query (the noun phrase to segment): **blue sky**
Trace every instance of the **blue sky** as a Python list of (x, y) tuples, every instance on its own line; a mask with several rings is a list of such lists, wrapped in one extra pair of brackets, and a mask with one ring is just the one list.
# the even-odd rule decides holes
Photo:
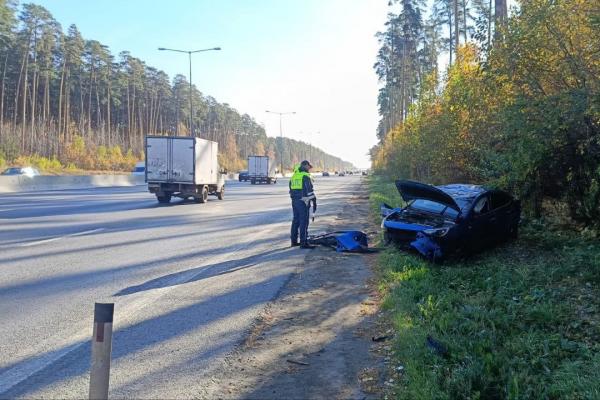
[(66, 30), (71, 23), (75, 23), (86, 39), (95, 39), (109, 46), (114, 55), (124, 50), (173, 76), (178, 73), (188, 74), (187, 56), (183, 54), (159, 52), (158, 47), (197, 49), (220, 46), (223, 51), (201, 53), (193, 56), (193, 83), (205, 94), (211, 95), (219, 101), (228, 103), (242, 113), (248, 113), (265, 126), (268, 136), (279, 135), (279, 120), (277, 116), (264, 113), (268, 109), (278, 111), (297, 111), (296, 115), (284, 117), (283, 130), (285, 136), (312, 142), (316, 145), (361, 167), (369, 166), (367, 151), (376, 141), (375, 133), (378, 120), (376, 99), (378, 86), (372, 67), (378, 47), (374, 34), (383, 27), (388, 10), (387, 0), (177, 0), (170, 1), (142, 0), (115, 1), (33, 0), (48, 9)]

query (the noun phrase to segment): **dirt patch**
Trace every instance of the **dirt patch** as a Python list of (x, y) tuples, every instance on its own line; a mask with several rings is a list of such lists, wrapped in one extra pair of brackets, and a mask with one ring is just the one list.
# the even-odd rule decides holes
[[(201, 396), (207, 398), (314, 399), (318, 398), (337, 399), (357, 398), (362, 399), (381, 398), (386, 381), (386, 353), (391, 333), (385, 330), (379, 315), (379, 295), (373, 283), (373, 273), (369, 263), (376, 255), (343, 254), (324, 248), (317, 248), (309, 253), (276, 301), (268, 306), (243, 345), (226, 359), (224, 368), (214, 375), (214, 383)], [(350, 227), (368, 231), (368, 203), (365, 196), (354, 197), (329, 224), (331, 231)]]

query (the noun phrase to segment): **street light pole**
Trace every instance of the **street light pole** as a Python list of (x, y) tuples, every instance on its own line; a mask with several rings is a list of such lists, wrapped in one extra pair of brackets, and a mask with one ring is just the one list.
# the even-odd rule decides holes
[(320, 131), (316, 132), (311, 132), (310, 134), (309, 151), (309, 155), (311, 163), (313, 162), (312, 147), (313, 133), (318, 134), (316, 135), (320, 134)]
[(218, 47), (204, 49), (191, 51), (185, 50), (180, 50), (161, 47), (157, 49), (160, 51), (170, 51), (183, 53), (187, 53), (189, 57), (189, 92), (190, 114), (189, 120), (190, 128), (190, 136), (194, 137), (193, 118), (192, 83), (192, 54), (195, 53), (209, 51), (217, 51), (222, 49)]
[(265, 112), (279, 115), (280, 123), (280, 139), (281, 143), (280, 158), (280, 166), (282, 175), (283, 177), (283, 156), (284, 150), (282, 128), (282, 116), (285, 115), (292, 114), (296, 114), (296, 112), (295, 111), (287, 112), (282, 112), (272, 111), (266, 110)]

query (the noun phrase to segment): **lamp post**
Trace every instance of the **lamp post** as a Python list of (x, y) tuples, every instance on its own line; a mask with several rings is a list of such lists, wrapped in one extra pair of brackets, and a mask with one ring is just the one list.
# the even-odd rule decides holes
[(320, 131), (316, 132), (311, 132), (310, 135), (309, 150), (310, 148), (309, 154), (311, 164), (313, 162), (312, 149), (312, 145), (313, 133), (319, 135), (320, 133)]
[(280, 123), (280, 138), (281, 142), (280, 159), (280, 165), (282, 176), (283, 176), (283, 146), (282, 122), (282, 117), (283, 115), (296, 114), (296, 112), (295, 111), (287, 112), (282, 112), (272, 111), (266, 110), (265, 112), (279, 115)]
[(183, 53), (187, 53), (189, 57), (189, 84), (190, 88), (189, 91), (190, 113), (190, 136), (194, 137), (193, 120), (193, 113), (192, 90), (192, 60), (191, 55), (194, 53), (209, 51), (217, 51), (222, 49), (219, 47), (210, 48), (191, 51), (174, 49), (161, 47), (157, 49), (160, 51), (169, 51)]

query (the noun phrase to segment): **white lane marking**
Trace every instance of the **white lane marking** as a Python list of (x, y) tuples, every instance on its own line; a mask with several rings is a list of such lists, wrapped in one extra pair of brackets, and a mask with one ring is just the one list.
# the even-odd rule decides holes
[(18, 246), (21, 247), (29, 247), (37, 245), (44, 244), (51, 242), (57, 241), (62, 239), (72, 237), (81, 236), (102, 231), (106, 228), (98, 228), (96, 229), (91, 230), (70, 234), (58, 237), (41, 240), (32, 242), (23, 243)]

